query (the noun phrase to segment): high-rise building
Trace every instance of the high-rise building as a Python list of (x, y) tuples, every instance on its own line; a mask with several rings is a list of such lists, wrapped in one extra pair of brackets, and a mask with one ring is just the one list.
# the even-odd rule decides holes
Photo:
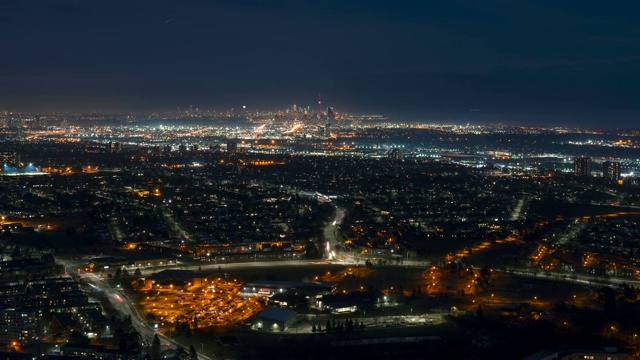
[(118, 142), (109, 142), (107, 145), (108, 152), (113, 153), (120, 153), (122, 149), (122, 144)]
[(619, 162), (616, 162), (606, 161), (604, 162), (603, 163), (603, 178), (610, 181), (617, 182), (621, 179), (621, 167)]
[(0, 152), (0, 163), (2, 164), (6, 164), (14, 166), (19, 166), (20, 164), (20, 155), (16, 152), (8, 151), (4, 151), (6, 152)]
[(36, 308), (21, 308), (6, 307), (0, 309), (0, 343), (12, 345), (23, 345), (32, 343), (39, 340), (42, 317), (42, 309)]
[(238, 147), (238, 146), (237, 142), (236, 142), (231, 141), (227, 143), (227, 152), (230, 153), (234, 153), (237, 151)]
[(586, 177), (591, 176), (592, 168), (592, 159), (589, 157), (578, 157), (574, 159), (574, 175), (582, 177)]
[(327, 117), (329, 121), (335, 120), (335, 113), (332, 107), (328, 107), (327, 110)]
[(397, 149), (392, 149), (388, 154), (390, 160), (399, 161), (401, 161), (403, 158), (403, 154), (402, 150), (395, 148)]

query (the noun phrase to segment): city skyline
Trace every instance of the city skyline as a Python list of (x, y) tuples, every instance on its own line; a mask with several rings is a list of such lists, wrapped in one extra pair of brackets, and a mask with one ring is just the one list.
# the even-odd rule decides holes
[(166, 111), (192, 106), (204, 109), (242, 107), (266, 109), (281, 107), (295, 103), (312, 105), (320, 92), (324, 103), (344, 112), (381, 113), (398, 120), (545, 125), (572, 125), (622, 127), (635, 127), (638, 67), (637, 26), (632, 16), (638, 6), (630, 3), (606, 8), (591, 0), (578, 4), (485, 2), (481, 5), (463, 1), (422, 4), (393, 4), (382, 2), (338, 2), (254, 1), (176, 4), (151, 2), (96, 4), (73, 1), (28, 3), (9, 2), (2, 5), (0, 28), (9, 35), (0, 40), (0, 47), (8, 50), (0, 61), (0, 107), (29, 112), (70, 111)]

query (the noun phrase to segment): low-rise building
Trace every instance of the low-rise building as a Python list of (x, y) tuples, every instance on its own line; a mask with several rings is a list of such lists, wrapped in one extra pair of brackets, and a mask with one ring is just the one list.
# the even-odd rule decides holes
[(289, 328), (294, 322), (297, 315), (297, 312), (285, 309), (273, 307), (270, 307), (257, 314), (253, 325), (254, 329), (270, 331), (283, 331)]

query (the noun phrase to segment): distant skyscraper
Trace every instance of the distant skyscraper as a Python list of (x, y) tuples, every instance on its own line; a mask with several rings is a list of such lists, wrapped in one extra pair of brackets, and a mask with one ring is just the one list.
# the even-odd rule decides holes
[(604, 162), (603, 163), (603, 178), (610, 181), (617, 182), (621, 179), (621, 166), (619, 162), (616, 162), (606, 161)]
[(118, 153), (122, 151), (122, 144), (118, 142), (109, 142), (107, 146), (108, 152), (113, 153)]
[(230, 153), (234, 153), (237, 151), (238, 147), (238, 146), (237, 142), (236, 142), (231, 141), (227, 143), (227, 152)]
[(329, 121), (335, 120), (335, 113), (332, 107), (328, 107), (327, 110), (327, 116)]
[(396, 148), (389, 151), (388, 156), (390, 160), (399, 161), (401, 161), (403, 158), (403, 154), (402, 150)]
[(592, 166), (592, 159), (589, 157), (578, 157), (574, 159), (574, 174), (577, 176), (583, 177), (587, 177), (591, 176)]
[(5, 151), (0, 153), (0, 163), (4, 164), (8, 164), (12, 166), (19, 166), (20, 164), (20, 155), (16, 152), (9, 151)]
[(10, 113), (9, 109), (6, 109), (3, 113), (1, 118), (0, 116), (0, 127), (8, 127), (9, 125), (9, 119)]

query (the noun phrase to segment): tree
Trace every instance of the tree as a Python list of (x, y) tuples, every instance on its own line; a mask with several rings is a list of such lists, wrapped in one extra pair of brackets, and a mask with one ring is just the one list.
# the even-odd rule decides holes
[(73, 237), (76, 233), (76, 229), (73, 227), (67, 227), (65, 230), (65, 235), (69, 237)]
[(316, 333), (317, 331), (316, 326), (314, 323), (312, 326), (312, 333)]
[(175, 355), (181, 359), (185, 360), (186, 359), (188, 358), (189, 354), (183, 347), (178, 347), (175, 352)]
[(113, 276), (114, 279), (120, 279), (121, 275), (122, 275), (122, 272), (121, 268), (117, 268)]
[(628, 284), (624, 283), (620, 285), (623, 289), (624, 293), (624, 298), (630, 301), (636, 301), (638, 296), (634, 288), (630, 287)]
[(148, 322), (152, 323), (152, 322), (156, 321), (156, 315), (153, 313), (152, 312), (148, 312), (145, 316)]
[(137, 277), (141, 277), (142, 275), (140, 268), (136, 268), (135, 273), (134, 271), (134, 276)]
[(332, 327), (331, 323), (329, 319), (327, 319), (326, 327), (326, 331), (329, 332), (331, 332)]
[(184, 322), (182, 328), (182, 329), (184, 333), (187, 337), (191, 337), (192, 335), (192, 333), (190, 325), (188, 322)]
[(605, 286), (599, 290), (599, 294), (603, 296), (604, 298), (604, 309), (607, 311), (615, 311), (616, 309), (615, 292), (611, 287)]
[(478, 322), (483, 322), (484, 316), (484, 315), (483, 311), (482, 306), (478, 306), (477, 310), (476, 311), (476, 318), (480, 321)]
[(160, 357), (160, 340), (157, 334), (155, 334), (153, 338), (151, 352), (151, 357), (154, 359), (159, 359)]
[(53, 256), (54, 255), (47, 253), (49, 254), (46, 254), (42, 255), (41, 259), (45, 264), (50, 265), (55, 265), (55, 260)]
[(68, 341), (69, 343), (76, 344), (88, 344), (90, 341), (88, 337), (78, 331), (73, 331), (69, 334)]
[(12, 257), (13, 259), (17, 259), (21, 257), (22, 255), (21, 251), (19, 246), (16, 246), (13, 251), (12, 253)]
[(190, 357), (192, 360), (196, 360), (198, 359), (197, 352), (192, 344), (191, 346), (190, 344), (189, 353)]

